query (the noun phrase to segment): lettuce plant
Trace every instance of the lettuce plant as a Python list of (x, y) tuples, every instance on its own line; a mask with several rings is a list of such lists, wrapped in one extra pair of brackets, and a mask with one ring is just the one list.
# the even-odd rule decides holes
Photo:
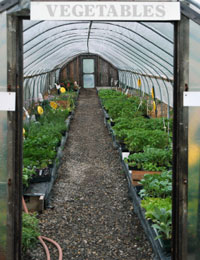
[(139, 194), (141, 198), (152, 197), (158, 197), (162, 198), (171, 197), (172, 189), (172, 171), (166, 171), (159, 174), (152, 174), (154, 175), (148, 174), (144, 175), (144, 177), (140, 182), (143, 186), (142, 190), (139, 193)]
[(145, 210), (145, 217), (153, 222), (152, 226), (157, 229), (159, 235), (157, 238), (162, 237), (160, 238), (167, 239), (171, 239), (172, 231), (172, 202), (171, 198), (144, 198), (146, 199), (142, 200), (141, 205)]

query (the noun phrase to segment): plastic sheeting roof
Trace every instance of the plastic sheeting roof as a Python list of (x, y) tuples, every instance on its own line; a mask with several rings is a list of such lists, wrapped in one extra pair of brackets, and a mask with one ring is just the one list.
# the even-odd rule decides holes
[[(112, 64), (118, 69), (120, 82), (125, 85), (137, 87), (137, 80), (139, 74), (143, 81), (143, 91), (150, 94), (152, 85), (154, 86), (157, 98), (172, 106), (173, 102), (173, 90), (172, 86), (173, 78), (173, 23), (147, 22), (123, 22), (101, 21), (32, 21), (24, 20), (24, 65), (25, 87), (27, 90), (31, 88), (31, 93), (34, 92), (34, 85), (38, 84), (42, 87), (42, 82), (45, 82), (46, 76), (45, 74), (54, 70), (58, 70), (66, 63), (76, 56), (89, 53), (99, 55)], [(30, 80), (26, 77), (35, 76), (34, 80)], [(37, 77), (41, 74), (40, 81)]]
[(131, 22), (82, 22), (78, 21), (74, 22), (52, 22), (46, 21), (40, 22), (28, 21), (24, 20), (24, 68), (25, 76), (37, 74), (49, 71), (69, 60), (74, 56), (84, 53), (94, 53), (100, 55), (113, 64), (120, 70), (142, 71), (147, 74), (172, 78), (173, 76), (173, 25), (170, 23), (153, 23)]

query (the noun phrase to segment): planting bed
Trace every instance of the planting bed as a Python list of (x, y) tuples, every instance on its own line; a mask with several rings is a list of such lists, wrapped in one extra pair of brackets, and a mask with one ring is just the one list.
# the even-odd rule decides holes
[(156, 257), (163, 260), (170, 259), (171, 244), (171, 204), (172, 178), (170, 170), (172, 166), (172, 135), (171, 131), (172, 127), (172, 120), (164, 119), (147, 119), (145, 108), (146, 99), (141, 102), (138, 97), (129, 97), (119, 92), (112, 90), (99, 90), (100, 103), (104, 112), (104, 122), (113, 138), (113, 146), (118, 148), (122, 164), (128, 181), (129, 193), (134, 205), (134, 210), (137, 214), (154, 250)]
[[(23, 193), (29, 210), (38, 211), (42, 211), (46, 205), (47, 207), (50, 193), (57, 175), (57, 171), (61, 161), (62, 156), (62, 152), (68, 136), (67, 130), (69, 130), (71, 119), (72, 119), (77, 98), (78, 98), (79, 92), (66, 92), (61, 95), (55, 95), (46, 96), (46, 99), (38, 104), (34, 105), (34, 108), (31, 109), (31, 116), (35, 115), (38, 121), (33, 121), (30, 119), (25, 121), (24, 146), (24, 160), (23, 179), (24, 189)], [(38, 108), (42, 110), (42, 115), (38, 114)]]
[[(103, 124), (103, 113), (98, 101), (97, 95), (95, 90), (83, 90), (81, 91), (74, 118), (71, 125), (68, 138), (67, 143), (63, 151), (63, 158), (61, 166), (58, 171), (58, 176), (52, 190), (51, 208), (46, 209), (39, 217), (41, 234), (45, 236), (50, 237), (58, 242), (61, 246), (64, 254), (63, 259), (98, 260), (151, 260), (155, 259), (152, 249), (137, 216), (133, 211), (133, 206), (128, 197), (126, 179), (120, 161), (119, 155), (117, 150), (113, 149), (111, 137)], [(43, 249), (39, 246), (33, 250), (28, 251), (24, 256), (24, 260), (29, 259), (45, 260)], [(50, 246), (53, 260), (58, 259), (56, 249)]]

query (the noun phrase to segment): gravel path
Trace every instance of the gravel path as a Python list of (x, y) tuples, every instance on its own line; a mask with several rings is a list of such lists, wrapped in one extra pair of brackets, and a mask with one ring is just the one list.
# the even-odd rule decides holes
[[(71, 260), (75, 259), (84, 260), (148, 260), (154, 259), (151, 247), (147, 240), (143, 230), (137, 217), (133, 212), (133, 208), (132, 204), (128, 198), (128, 189), (126, 180), (120, 162), (118, 152), (112, 148), (112, 139), (103, 123), (103, 114), (95, 89), (86, 90), (82, 89), (79, 99), (74, 119), (71, 125), (68, 141), (64, 150), (63, 160), (52, 194), (52, 209), (47, 209), (40, 217), (41, 234), (57, 241), (61, 246), (63, 250), (63, 260)], [(28, 252), (24, 258), (26, 260), (33, 259), (42, 260), (46, 259), (40, 244), (34, 251)], [(52, 260), (58, 260), (57, 250), (51, 246)]]

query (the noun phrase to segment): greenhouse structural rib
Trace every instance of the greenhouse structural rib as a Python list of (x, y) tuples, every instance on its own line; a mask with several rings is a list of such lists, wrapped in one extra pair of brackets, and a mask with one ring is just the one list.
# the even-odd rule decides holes
[[(126, 84), (126, 82), (131, 82), (131, 74), (138, 75), (138, 71), (141, 71), (142, 77), (152, 85), (155, 89), (156, 97), (168, 105), (173, 106), (173, 99), (171, 98), (173, 90), (173, 35), (172, 24), (132, 22), (62, 22), (34, 22), (24, 21), (24, 63), (25, 87), (27, 88), (28, 84), (32, 85), (31, 77), (36, 81), (36, 76), (52, 73), (56, 66), (57, 75), (59, 74), (59, 70), (64, 61), (66, 64), (72, 57), (85, 53), (98, 54), (117, 67), (119, 71), (129, 72), (124, 75), (122, 84)], [(145, 92), (149, 94), (151, 89), (147, 83), (148, 87), (141, 86)], [(53, 75), (54, 81), (51, 85), (53, 85), (59, 78)], [(137, 85), (127, 85), (131, 88), (137, 88)], [(166, 26), (163, 34), (161, 27)], [(158, 39), (157, 44), (153, 39)], [(43, 79), (39, 78), (38, 84)], [(37, 94), (33, 97), (37, 100)]]

